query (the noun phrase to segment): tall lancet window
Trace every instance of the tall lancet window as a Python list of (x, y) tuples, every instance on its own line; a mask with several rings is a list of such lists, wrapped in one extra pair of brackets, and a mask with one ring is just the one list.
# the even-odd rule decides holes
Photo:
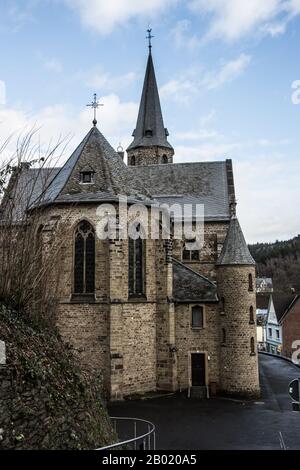
[(139, 297), (145, 295), (145, 240), (139, 238), (136, 240), (129, 238), (129, 242), (128, 250), (129, 248), (128, 259), (128, 278), (129, 296), (134, 297)]
[(75, 232), (75, 245), (74, 268), (74, 294), (90, 294), (94, 293), (95, 287), (95, 233), (91, 224), (85, 220), (79, 223)]

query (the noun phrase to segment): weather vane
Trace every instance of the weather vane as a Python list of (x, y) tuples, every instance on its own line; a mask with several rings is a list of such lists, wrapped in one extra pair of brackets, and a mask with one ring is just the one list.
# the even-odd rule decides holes
[(94, 101), (86, 106), (90, 107), (94, 109), (94, 116), (93, 125), (96, 126), (97, 124), (97, 110), (100, 106), (104, 106), (104, 105), (100, 103), (97, 99), (97, 95), (95, 92), (94, 97)]
[(149, 45), (148, 46), (151, 53), (152, 44), (151, 40), (153, 40), (151, 39), (155, 37), (150, 33), (152, 33), (152, 29), (150, 28), (148, 29), (147, 30), (148, 36), (145, 38), (149, 40), (148, 41)]

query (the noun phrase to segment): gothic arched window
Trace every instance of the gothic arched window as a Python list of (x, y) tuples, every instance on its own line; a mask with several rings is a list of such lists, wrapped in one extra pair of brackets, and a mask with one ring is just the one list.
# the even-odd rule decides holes
[(256, 354), (255, 349), (255, 342), (254, 337), (252, 337), (250, 343), (251, 351), (251, 355), (255, 355)]
[(249, 285), (248, 290), (252, 292), (254, 290), (253, 287), (253, 277), (251, 273), (250, 273), (248, 277), (248, 281)]
[(94, 293), (95, 287), (95, 233), (91, 224), (85, 220), (79, 223), (75, 232), (75, 245), (74, 268), (74, 294), (89, 294)]
[(129, 241), (128, 268), (128, 278), (129, 296), (143, 296), (145, 293), (145, 240), (138, 238), (136, 241), (129, 237)]
[(224, 327), (222, 330), (222, 344), (225, 345), (226, 343), (226, 331)]
[(255, 323), (254, 316), (254, 309), (252, 305), (250, 308), (250, 324), (254, 324)]

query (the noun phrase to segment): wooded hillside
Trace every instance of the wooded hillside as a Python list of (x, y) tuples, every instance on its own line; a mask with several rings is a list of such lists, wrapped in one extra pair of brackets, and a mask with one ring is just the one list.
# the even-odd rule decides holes
[(274, 243), (259, 243), (249, 246), (251, 253), (258, 265), (258, 277), (269, 277), (273, 278), (274, 290), (282, 292), (291, 292), (291, 289), (295, 289), (295, 293), (300, 293), (300, 234), (296, 237), (287, 241), (277, 241)]

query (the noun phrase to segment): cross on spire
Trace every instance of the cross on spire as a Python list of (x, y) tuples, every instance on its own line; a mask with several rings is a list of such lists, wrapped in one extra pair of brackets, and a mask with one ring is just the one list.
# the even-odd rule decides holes
[(97, 109), (102, 106), (104, 106), (104, 104), (101, 104), (97, 99), (97, 95), (95, 92), (94, 96), (94, 100), (91, 103), (86, 105), (87, 106), (93, 108), (94, 112), (94, 117), (93, 122), (94, 128), (97, 124)]
[(147, 32), (148, 34), (146, 38), (148, 41), (148, 45), (150, 53), (151, 53), (152, 45), (152, 41), (151, 41), (154, 36), (150, 33), (152, 33), (152, 29), (150, 28), (146, 30), (148, 31)]

